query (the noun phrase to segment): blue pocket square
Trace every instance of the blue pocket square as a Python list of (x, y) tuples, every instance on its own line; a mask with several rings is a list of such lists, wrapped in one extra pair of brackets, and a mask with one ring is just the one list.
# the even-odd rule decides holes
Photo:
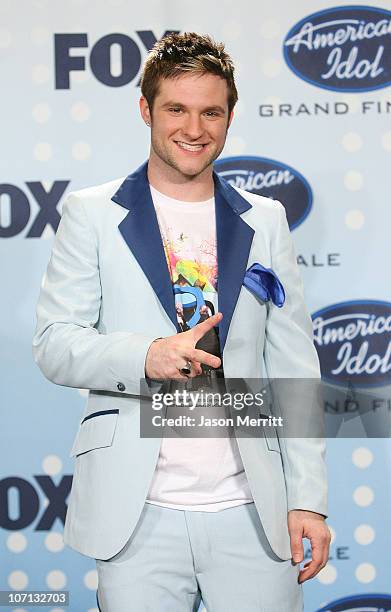
[(280, 308), (282, 307), (285, 301), (285, 292), (282, 284), (272, 269), (265, 268), (265, 267), (258, 263), (253, 263), (245, 274), (243, 285), (245, 286), (264, 302), (272, 300), (273, 304)]

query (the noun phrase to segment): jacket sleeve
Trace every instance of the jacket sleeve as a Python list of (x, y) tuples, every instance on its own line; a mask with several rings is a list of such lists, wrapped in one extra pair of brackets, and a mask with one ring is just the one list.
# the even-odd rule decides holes
[(33, 356), (44, 375), (54, 383), (71, 387), (140, 395), (140, 379), (145, 378), (145, 361), (148, 348), (155, 337), (126, 331), (101, 334), (96, 327), (99, 319), (101, 304), (101, 288), (97, 241), (88, 223), (81, 199), (75, 194), (69, 194), (63, 206), (63, 210), (46, 273), (43, 278), (37, 309), (37, 321), (33, 344)]
[(300, 277), (294, 248), (284, 207), (276, 201), (279, 211), (279, 220), (276, 232), (272, 241), (272, 268), (284, 286), (286, 297), (284, 305), (280, 308), (270, 304), (267, 320), (264, 353), (265, 366), (268, 378), (273, 380), (272, 387), (277, 390), (274, 399), (279, 413), (288, 424), (288, 431), (295, 433), (280, 436), (280, 445), (287, 490), (288, 510), (297, 509), (310, 510), (327, 516), (327, 482), (325, 458), (324, 419), (322, 402), (319, 395), (320, 370), (318, 357), (313, 341), (312, 321), (304, 303), (303, 285)]

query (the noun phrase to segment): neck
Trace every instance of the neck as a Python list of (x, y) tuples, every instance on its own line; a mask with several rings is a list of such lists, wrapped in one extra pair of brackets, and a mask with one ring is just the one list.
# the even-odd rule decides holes
[(159, 158), (151, 152), (148, 164), (148, 178), (149, 182), (155, 189), (168, 196), (175, 199), (191, 202), (204, 201), (213, 197), (214, 191), (213, 170), (212, 165), (209, 166), (197, 176), (187, 176), (182, 174), (177, 170), (169, 166)]

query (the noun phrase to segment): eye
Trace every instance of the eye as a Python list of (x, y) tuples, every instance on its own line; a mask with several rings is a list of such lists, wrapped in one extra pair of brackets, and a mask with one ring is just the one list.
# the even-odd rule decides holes
[(206, 111), (205, 114), (207, 117), (212, 117), (212, 118), (220, 116), (218, 115), (220, 114), (216, 111)]
[(182, 109), (179, 107), (171, 107), (167, 110), (170, 110), (168, 111), (174, 114), (178, 114), (180, 113)]

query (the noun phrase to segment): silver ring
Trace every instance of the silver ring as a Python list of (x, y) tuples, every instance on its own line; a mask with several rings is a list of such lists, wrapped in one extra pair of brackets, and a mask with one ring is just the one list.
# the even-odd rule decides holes
[(189, 376), (191, 373), (191, 369), (192, 365), (190, 361), (188, 360), (187, 360), (184, 367), (180, 368), (179, 369), (180, 373), (186, 376)]

